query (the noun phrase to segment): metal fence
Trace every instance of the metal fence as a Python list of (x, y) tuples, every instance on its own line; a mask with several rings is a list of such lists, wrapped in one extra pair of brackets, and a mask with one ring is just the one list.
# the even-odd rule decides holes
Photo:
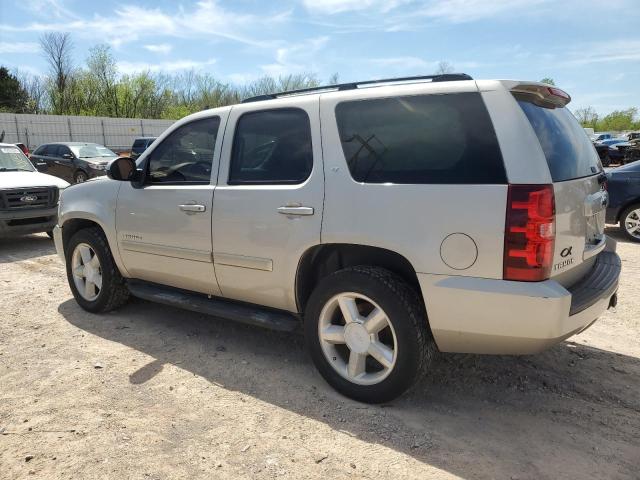
[(66, 141), (92, 142), (104, 145), (113, 150), (118, 151), (129, 150), (135, 138), (145, 136), (150, 137), (158, 136), (175, 121), (172, 120), (138, 119), (99, 117), (21, 114), (0, 113), (0, 135), (4, 132), (4, 143), (24, 143), (31, 151), (44, 143)]

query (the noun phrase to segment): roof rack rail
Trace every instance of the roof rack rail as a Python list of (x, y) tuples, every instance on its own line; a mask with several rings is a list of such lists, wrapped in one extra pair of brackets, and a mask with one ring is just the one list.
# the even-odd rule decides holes
[(321, 91), (340, 91), (357, 89), (360, 85), (372, 85), (388, 83), (418, 81), (429, 80), (432, 82), (457, 81), (464, 80), (473, 80), (472, 77), (464, 73), (448, 73), (423, 76), (400, 77), (345, 83), (292, 90), (269, 94), (265, 94), (247, 98), (241, 101), (247, 103), (275, 99), (280, 97), (297, 95), (311, 93)]

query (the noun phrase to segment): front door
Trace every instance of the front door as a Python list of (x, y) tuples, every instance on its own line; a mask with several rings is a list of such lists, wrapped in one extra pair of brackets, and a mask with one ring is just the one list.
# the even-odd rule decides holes
[(55, 175), (65, 180), (70, 183), (74, 183), (74, 175), (75, 167), (74, 162), (75, 158), (68, 146), (64, 145), (58, 145), (56, 156), (54, 163)]
[(217, 134), (227, 112), (222, 115), (211, 116), (181, 124), (170, 133), (141, 162), (145, 175), (144, 185), (140, 186), (124, 183), (120, 189), (116, 210), (116, 226), (119, 251), (126, 270), (131, 277), (190, 290), (215, 295), (221, 294), (214, 275), (211, 238), (211, 216), (220, 145)]
[(319, 100), (317, 96), (278, 101), (278, 108), (255, 109), (259, 105), (250, 103), (234, 106), (230, 114), (226, 130), (213, 213), (213, 248), (216, 273), (223, 296), (291, 311), (296, 311), (295, 281), (299, 260), (307, 249), (320, 243), (320, 234), (323, 204), (324, 180), (320, 141)]

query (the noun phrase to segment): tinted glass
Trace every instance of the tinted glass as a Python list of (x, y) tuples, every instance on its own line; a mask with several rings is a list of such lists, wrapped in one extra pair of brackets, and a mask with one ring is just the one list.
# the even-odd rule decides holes
[(280, 109), (248, 113), (241, 116), (237, 124), (234, 139), (228, 184), (294, 184), (303, 182), (311, 173), (313, 162), (310, 122), (305, 111), (297, 109)]
[(39, 146), (33, 153), (33, 155), (42, 155), (46, 148), (46, 145), (41, 145), (43, 146)]
[(460, 93), (458, 94), (410, 96), (343, 102), (336, 107), (336, 117), (343, 150), (352, 177), (358, 182), (416, 184), (501, 184), (506, 183), (506, 176), (499, 147), (491, 121), (479, 93)]
[(210, 181), (214, 150), (220, 121), (219, 117), (212, 117), (194, 121), (180, 127), (163, 140), (151, 153), (148, 172), (149, 180), (153, 183), (209, 183)]
[(536, 105), (524, 97), (517, 97), (520, 106), (529, 120), (537, 136), (547, 161), (553, 181), (558, 182), (592, 175), (603, 171), (598, 155), (589, 138), (570, 111), (566, 107), (554, 108), (548, 108)]
[(135, 139), (133, 146), (132, 145), (132, 150), (138, 152), (142, 152), (145, 148), (147, 144), (147, 140), (143, 139), (137, 139), (136, 141)]

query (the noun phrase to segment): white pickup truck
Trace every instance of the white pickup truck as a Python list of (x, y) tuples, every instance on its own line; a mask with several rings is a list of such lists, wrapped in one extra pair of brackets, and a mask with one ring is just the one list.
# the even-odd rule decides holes
[(59, 192), (69, 185), (66, 181), (37, 171), (29, 160), (16, 145), (0, 143), (0, 237), (4, 237), (44, 232), (52, 236), (52, 231), (57, 222), (57, 213)]

